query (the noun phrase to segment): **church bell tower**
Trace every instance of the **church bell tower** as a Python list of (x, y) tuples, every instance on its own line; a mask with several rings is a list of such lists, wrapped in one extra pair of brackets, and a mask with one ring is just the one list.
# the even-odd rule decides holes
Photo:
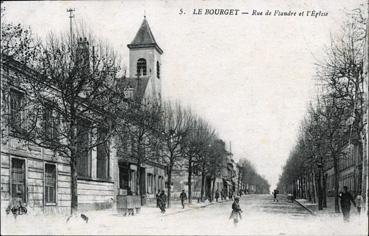
[(133, 41), (126, 46), (129, 48), (129, 77), (137, 79), (139, 84), (143, 85), (146, 84), (144, 95), (146, 97), (152, 97), (157, 99), (161, 99), (161, 56), (163, 53), (163, 51), (156, 42), (153, 34), (150, 28), (147, 20), (145, 16), (141, 25)]

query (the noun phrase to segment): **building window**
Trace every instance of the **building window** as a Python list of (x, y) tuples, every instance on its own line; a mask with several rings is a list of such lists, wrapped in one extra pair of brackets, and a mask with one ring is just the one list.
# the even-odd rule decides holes
[(142, 58), (140, 58), (137, 62), (137, 75), (145, 75), (143, 76), (147, 75), (147, 67), (146, 60)]
[(10, 93), (10, 125), (13, 130), (15, 130), (19, 131), (22, 129), (25, 112), (24, 111), (24, 93), (21, 92), (11, 88)]
[(128, 194), (131, 195), (131, 194), (136, 192), (136, 186), (137, 172), (134, 170), (130, 170), (130, 185), (128, 189)]
[(77, 129), (77, 172), (79, 177), (91, 177), (91, 157), (89, 149), (90, 130), (90, 126), (89, 122), (84, 120), (80, 120), (80, 122), (78, 122)]
[(58, 131), (60, 123), (60, 117), (58, 113), (50, 106), (48, 107), (46, 107), (44, 111), (44, 122), (45, 138), (46, 140), (55, 141), (58, 137)]
[(98, 142), (100, 142), (100, 143), (97, 147), (97, 178), (104, 179), (108, 179), (109, 177), (109, 146), (107, 138), (107, 130), (99, 127), (98, 132)]
[(160, 78), (160, 65), (159, 61), (157, 61), (156, 66), (157, 78)]
[(25, 188), (26, 190), (25, 181), (25, 161), (21, 159), (12, 158), (11, 163), (11, 179), (12, 189), (11, 187), (12, 193), (11, 191), (12, 200), (17, 202), (21, 201), (23, 203), (27, 202), (26, 201), (26, 195)]
[(153, 192), (154, 180), (154, 176), (151, 174), (147, 174), (147, 193), (152, 194)]
[(53, 164), (45, 164), (45, 187), (44, 191), (45, 197), (45, 203), (48, 204), (52, 203), (56, 204), (56, 166)]
[(162, 186), (162, 177), (160, 176), (158, 176), (158, 190), (162, 190), (163, 189)]

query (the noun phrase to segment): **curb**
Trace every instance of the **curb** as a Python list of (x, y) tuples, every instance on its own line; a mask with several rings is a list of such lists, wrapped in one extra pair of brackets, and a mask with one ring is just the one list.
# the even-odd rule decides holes
[(318, 215), (310, 209), (308, 208), (298, 201), (294, 199), (293, 202), (295, 202), (306, 210), (311, 214), (315, 216)]

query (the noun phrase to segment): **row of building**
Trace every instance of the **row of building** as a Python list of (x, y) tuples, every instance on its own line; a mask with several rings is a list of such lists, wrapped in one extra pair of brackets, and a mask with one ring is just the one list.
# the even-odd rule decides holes
[[(1, 126), (2, 130), (1, 145), (1, 202), (2, 212), (10, 203), (21, 202), (28, 207), (30, 212), (57, 213), (69, 213), (71, 206), (71, 168), (69, 160), (48, 149), (33, 145), (12, 136), (12, 129), (19, 124), (19, 118), (25, 114), (19, 109), (26, 94), (15, 82), (18, 76), (37, 77), (37, 73), (23, 64), (6, 55), (2, 55), (1, 62), (1, 68), (2, 86), (1, 90), (2, 96), (2, 113), (7, 113), (11, 116), (5, 120), (2, 116)], [(167, 181), (166, 166), (161, 162), (146, 162), (138, 168), (136, 162), (128, 156), (125, 151), (120, 150), (114, 146), (114, 140), (108, 143), (101, 144), (82, 154), (77, 163), (78, 181), (77, 187), (78, 199), (78, 208), (82, 210), (111, 208), (117, 205), (118, 196), (137, 196), (136, 188), (137, 176), (140, 176), (140, 192), (142, 196), (142, 204), (155, 204), (157, 191), (166, 189)], [(128, 46), (129, 50), (129, 77), (122, 78), (122, 83), (125, 87), (125, 97), (138, 96), (142, 100), (152, 98), (161, 99), (161, 56), (164, 52), (157, 43), (145, 17), (134, 39)], [(225, 161), (221, 175), (214, 180), (207, 176), (205, 182), (205, 197), (211, 198), (212, 189), (218, 190), (225, 197), (229, 197), (240, 190), (248, 188), (251, 193), (255, 186), (245, 186), (240, 182), (237, 165), (230, 155)], [(173, 172), (172, 195), (175, 199), (183, 189), (188, 193), (187, 172), (185, 167), (177, 166)], [(193, 179), (192, 190), (194, 199), (200, 198), (201, 186), (201, 176), (195, 173)], [(89, 45), (86, 39), (78, 39), (78, 51), (83, 55), (83, 50), (89, 51)], [(87, 141), (91, 139), (87, 131), (86, 136), (81, 138)], [(136, 74), (140, 75), (138, 80)]]

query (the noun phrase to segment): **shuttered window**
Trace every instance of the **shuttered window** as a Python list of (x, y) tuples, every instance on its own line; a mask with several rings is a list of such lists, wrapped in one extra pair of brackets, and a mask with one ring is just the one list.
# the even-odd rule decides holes
[(98, 142), (100, 143), (97, 147), (97, 178), (104, 179), (108, 179), (109, 177), (109, 147), (107, 137), (107, 130), (102, 128), (101, 128), (99, 129), (98, 130)]
[(138, 58), (137, 65), (137, 74), (142, 76), (143, 74), (144, 76), (147, 75), (147, 67), (146, 60), (144, 58), (140, 58), (139, 60)]
[(12, 189), (11, 196), (12, 194), (12, 199), (18, 202), (20, 201), (24, 203), (26, 202), (25, 181), (25, 161), (21, 159), (12, 158), (11, 175)]
[(21, 131), (24, 118), (25, 111), (24, 110), (24, 94), (21, 92), (11, 88), (10, 93), (10, 125), (13, 130)]
[(52, 164), (45, 164), (45, 187), (44, 191), (45, 197), (45, 203), (56, 203), (56, 166)]
[(90, 125), (88, 121), (82, 120), (81, 120), (78, 125), (77, 132), (77, 172), (79, 177), (91, 177), (91, 157), (89, 149), (90, 139)]

